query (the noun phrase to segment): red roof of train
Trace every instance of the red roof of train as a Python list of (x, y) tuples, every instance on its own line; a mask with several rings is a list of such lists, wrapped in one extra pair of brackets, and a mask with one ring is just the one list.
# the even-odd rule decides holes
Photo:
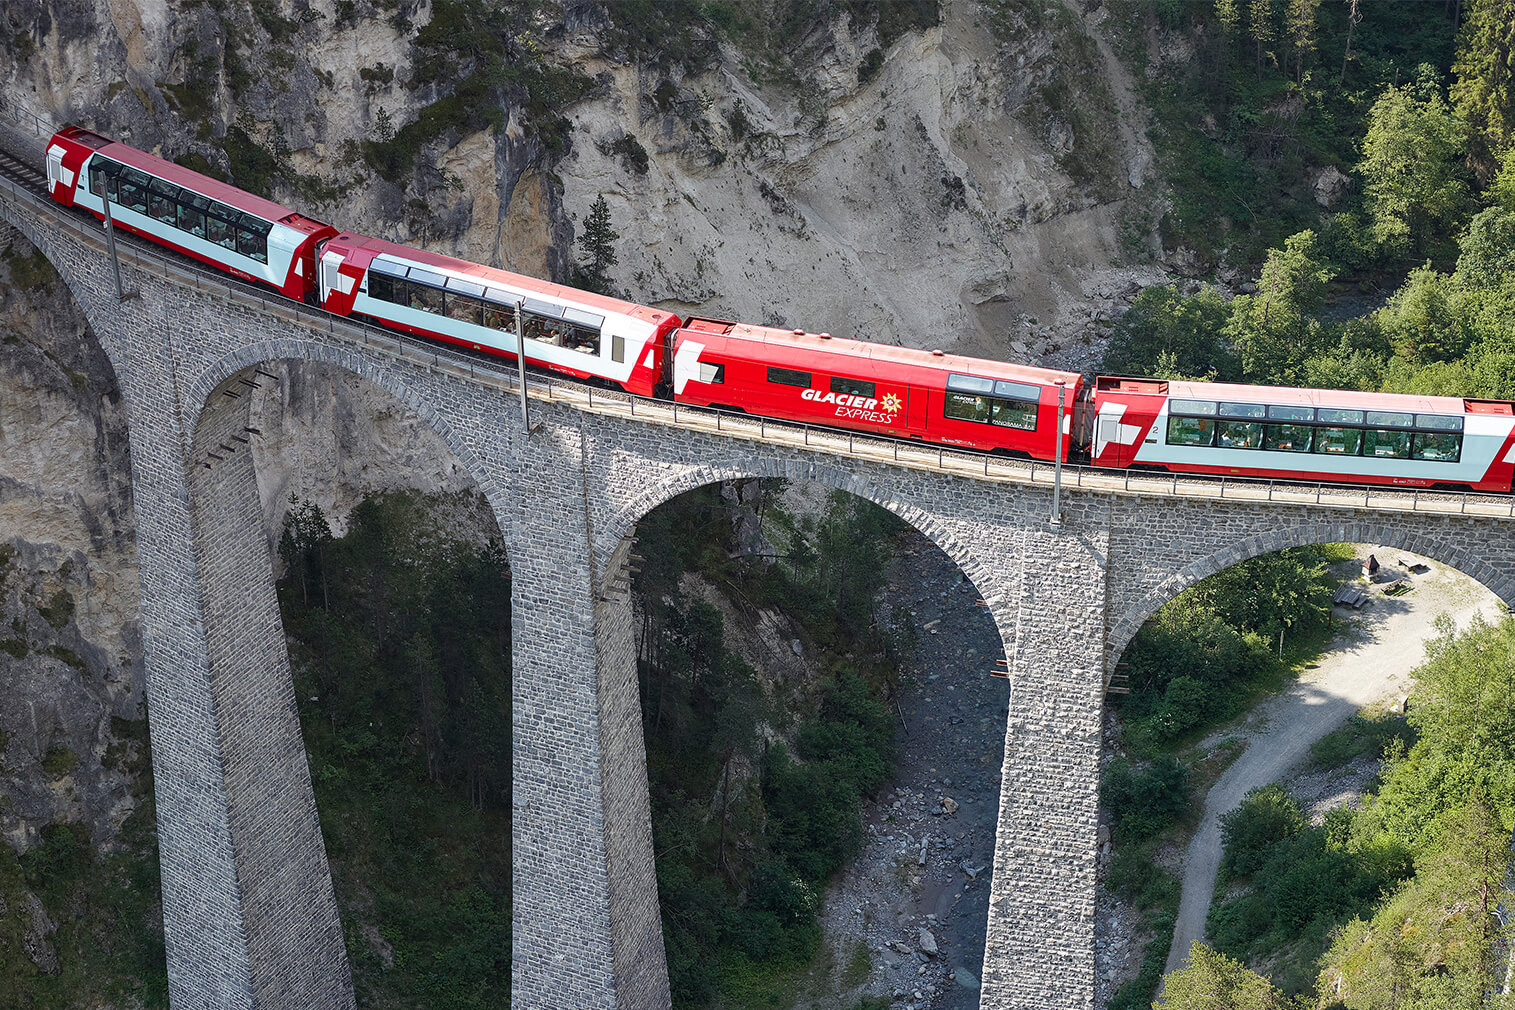
[(963, 356), (942, 352), (869, 342), (787, 329), (706, 319), (691, 319), (684, 327), (683, 333), (708, 342), (753, 343), (764, 345), (764, 358), (774, 365), (803, 364), (818, 367), (829, 358), (840, 359), (831, 363), (835, 370), (851, 374), (871, 374), (900, 381), (896, 368), (928, 369), (942, 373), (943, 383), (948, 373), (961, 373), (1006, 380), (1049, 385), (1060, 379), (1066, 383), (1071, 395), (1083, 381), (1079, 373)]

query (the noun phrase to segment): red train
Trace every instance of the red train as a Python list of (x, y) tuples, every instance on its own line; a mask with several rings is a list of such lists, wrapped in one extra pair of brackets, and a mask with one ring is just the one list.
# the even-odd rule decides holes
[[(712, 319), (681, 319), (671, 313), (348, 232), (83, 129), (69, 126), (53, 137), (46, 156), (51, 198), (103, 218), (108, 197), (114, 224), (220, 269), (339, 314), (515, 360), (518, 326), (529, 363), (571, 376), (613, 383), (634, 394), (1045, 460), (1056, 457), (1060, 425), (1064, 459), (1086, 457), (1097, 467), (1147, 467), (1169, 471), (1509, 492), (1515, 472), (1515, 411), (1508, 402), (1100, 377), (1091, 389), (1074, 373)], [(1074, 430), (1075, 412), (1092, 422)]]

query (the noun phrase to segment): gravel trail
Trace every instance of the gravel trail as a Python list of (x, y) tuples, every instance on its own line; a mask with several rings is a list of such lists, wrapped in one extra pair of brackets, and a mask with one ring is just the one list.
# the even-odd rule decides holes
[[(1413, 670), (1424, 659), (1424, 643), (1436, 635), (1432, 622), (1440, 614), (1449, 614), (1461, 629), (1478, 612), (1491, 621), (1499, 612), (1498, 600), (1487, 589), (1456, 571), (1398, 550), (1366, 546), (1359, 548), (1360, 559), (1373, 552), (1386, 567), (1402, 558), (1423, 561), (1430, 570), (1409, 576), (1416, 590), (1398, 599), (1378, 595), (1358, 614), (1340, 607), (1335, 611), (1343, 626), (1328, 652), (1292, 686), (1255, 709), (1240, 732), (1230, 726), (1218, 735), (1243, 737), (1248, 746), (1207, 793), (1203, 818), (1184, 855), (1181, 899), (1166, 971), (1181, 968), (1193, 943), (1203, 937), (1221, 855), (1220, 816), (1238, 806), (1248, 791), (1283, 779), (1288, 770), (1308, 758), (1310, 746), (1365, 706), (1406, 695)], [(1344, 579), (1357, 574), (1359, 562), (1345, 562), (1335, 567)]]

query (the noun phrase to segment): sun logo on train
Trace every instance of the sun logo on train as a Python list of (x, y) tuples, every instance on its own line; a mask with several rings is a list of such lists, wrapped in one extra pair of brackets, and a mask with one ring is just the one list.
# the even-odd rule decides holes
[(880, 402), (880, 407), (883, 411), (891, 414), (896, 413), (901, 409), (902, 405), (901, 401), (898, 395), (893, 393), (884, 394)]

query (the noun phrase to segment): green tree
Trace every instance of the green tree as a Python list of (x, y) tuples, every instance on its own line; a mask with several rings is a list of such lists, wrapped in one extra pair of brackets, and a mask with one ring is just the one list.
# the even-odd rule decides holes
[(1406, 281), (1378, 315), (1384, 331), (1394, 343), (1398, 356), (1420, 362), (1450, 361), (1460, 357), (1467, 348), (1471, 336), (1459, 310), (1459, 287), (1450, 276), (1436, 272), (1427, 266), (1412, 270)]
[(1467, 123), (1475, 139), (1474, 156), (1485, 178), (1494, 172), (1500, 157), (1515, 144), (1515, 0), (1471, 0), (1467, 9), (1467, 19), (1460, 34), (1450, 94), (1455, 110)]
[(1171, 378), (1200, 376), (1229, 381), (1239, 376), (1237, 363), (1221, 339), (1222, 330), (1230, 314), (1230, 307), (1220, 295), (1207, 287), (1194, 296), (1184, 296), (1172, 285), (1145, 288), (1115, 325), (1100, 368), (1105, 374), (1154, 375)]
[(1317, 39), (1317, 17), (1321, 0), (1289, 0), (1286, 12), (1286, 25), (1294, 50), (1296, 77), (1296, 82), (1303, 83), (1303, 68), (1307, 54), (1315, 51)]
[(1386, 89), (1369, 112), (1362, 159), (1356, 167), (1364, 178), (1375, 239), (1389, 251), (1400, 254), (1442, 251), (1471, 205), (1467, 176), (1463, 163), (1467, 147), (1465, 127), (1438, 92), (1420, 98), (1414, 85)]
[(1458, 280), (1474, 288), (1501, 288), (1515, 277), (1515, 210), (1494, 205), (1473, 217), (1465, 234), (1459, 242), (1460, 253), (1456, 271)]
[(620, 236), (612, 226), (608, 204), (604, 196), (600, 195), (592, 205), (579, 241), (586, 258), (582, 264), (582, 279), (590, 289), (603, 293), (609, 293), (612, 284), (608, 270), (618, 262), (613, 246)]
[(1245, 876), (1259, 869), (1267, 860), (1271, 847), (1279, 841), (1297, 834), (1305, 826), (1299, 803), (1277, 783), (1249, 791), (1240, 805), (1220, 817), (1224, 845), (1223, 868), (1235, 874)]
[(1276, 38), (1276, 34), (1274, 0), (1249, 0), (1249, 23), (1250, 33), (1256, 45), (1256, 65), (1259, 78), (1262, 74), (1265, 46)]
[(1315, 233), (1307, 230), (1288, 237), (1283, 249), (1269, 250), (1255, 296), (1240, 296), (1233, 301), (1224, 332), (1240, 357), (1243, 376), (1252, 381), (1267, 383), (1297, 383), (1305, 361), (1322, 349), (1326, 331), (1315, 317), (1323, 303), (1327, 285), (1335, 273), (1321, 258)]
[(1203, 943), (1194, 943), (1183, 968), (1168, 975), (1161, 994), (1153, 1004), (1154, 1010), (1289, 1010), (1303, 1005), (1291, 999), (1277, 989), (1265, 978)]
[(1318, 991), (1352, 1010), (1478, 1010), (1511, 1006), (1510, 996), (1497, 994), (1503, 973), (1495, 944), (1506, 936), (1495, 914), (1501, 903), (1508, 907), (1515, 896), (1507, 887), (1510, 832), (1484, 802), (1476, 799), (1443, 817), (1433, 843), (1416, 862), (1416, 876), (1400, 886), (1367, 923), (1357, 919), (1341, 932), (1321, 962)]
[(1215, 11), (1217, 20), (1226, 36), (1234, 35), (1240, 25), (1241, 17), (1239, 6), (1239, 0), (1215, 0)]

